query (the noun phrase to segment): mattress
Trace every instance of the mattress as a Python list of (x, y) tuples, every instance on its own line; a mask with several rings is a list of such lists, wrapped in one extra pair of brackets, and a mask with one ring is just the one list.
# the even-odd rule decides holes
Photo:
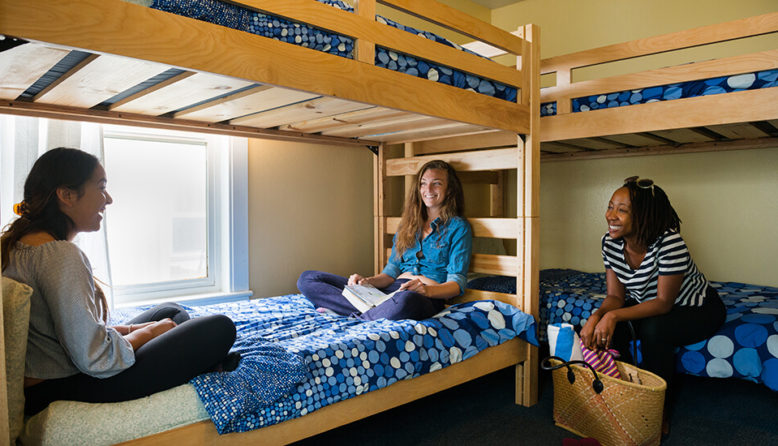
[[(677, 83), (649, 87), (640, 89), (611, 92), (576, 98), (572, 100), (571, 108), (573, 113), (608, 108), (612, 108), (646, 103), (720, 94), (739, 91), (774, 87), (778, 85), (778, 69), (762, 71)], [(541, 103), (541, 116), (551, 116), (556, 115), (556, 102)]]
[[(94, 404), (61, 401), (53, 403), (50, 407), (26, 422), (25, 438), (43, 444), (62, 444), (82, 434), (81, 440), (89, 444), (113, 444), (210, 418), (220, 433), (248, 431), (299, 417), (331, 404), (464, 361), (480, 351), (518, 337), (538, 346), (534, 318), (509, 305), (499, 302), (483, 301), (454, 305), (430, 319), (419, 321), (364, 321), (360, 319), (320, 313), (301, 295), (284, 296), (200, 307), (185, 307), (193, 317), (216, 313), (226, 314), (235, 322), (239, 336), (232, 350), (242, 353), (241, 363), (234, 372), (201, 375), (185, 385), (141, 399), (122, 403)], [(118, 310), (111, 315), (113, 324), (128, 320), (148, 307)]]
[[(717, 290), (727, 309), (726, 323), (711, 338), (696, 344), (680, 347), (677, 356), (677, 371), (691, 375), (722, 378), (740, 378), (763, 384), (774, 391), (778, 391), (778, 288), (733, 282), (710, 282)], [(540, 306), (539, 337), (542, 342), (547, 342), (545, 330), (548, 323), (566, 322), (574, 325), (578, 331), (583, 327), (592, 311), (599, 307), (606, 294), (605, 273), (588, 273), (572, 270), (552, 269), (540, 271)], [(475, 279), (467, 285), (471, 288), (508, 293), (513, 293), (515, 289), (515, 278), (498, 277)]]
[[(251, 33), (347, 58), (353, 58), (354, 39), (270, 15), (258, 12), (218, 0), (152, 0), (135, 0), (134, 2), (148, 5), (153, 8)], [(380, 67), (468, 90), (513, 102), (516, 101), (517, 90), (495, 81), (485, 79), (454, 69), (377, 46), (375, 57), (375, 65)], [(428, 39), (472, 54), (476, 54), (453, 42), (432, 33), (403, 25), (381, 16), (375, 16), (378, 22), (424, 37)], [(353, 8), (340, 0), (316, 0), (347, 12), (353, 12)]]

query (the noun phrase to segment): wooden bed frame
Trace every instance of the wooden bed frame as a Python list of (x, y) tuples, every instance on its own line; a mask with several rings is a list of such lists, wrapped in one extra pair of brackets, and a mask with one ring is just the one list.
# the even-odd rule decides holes
[[(355, 59), (348, 59), (117, 0), (0, 0), (0, 33), (30, 41), (0, 53), (0, 113), (205, 132), (247, 137), (365, 146), (377, 153), (375, 164), (375, 267), (378, 272), (385, 258), (388, 237), (396, 228), (399, 218), (389, 215), (386, 197), (391, 176), (411, 178), (421, 164), (432, 157), (447, 160), (472, 181), (484, 181), (492, 185), (492, 209), (489, 218), (470, 219), (476, 236), (516, 240), (516, 256), (473, 255), (472, 271), (517, 277), (517, 295), (468, 291), (464, 299), (495, 298), (508, 302), (538, 318), (539, 164), (539, 30), (532, 24), (521, 28), (517, 37), (432, 0), (378, 0), (384, 4), (516, 54), (517, 68), (505, 67), (375, 22), (376, 0), (360, 0), (354, 15), (310, 0), (240, 0), (244, 6), (355, 38)], [(245, 433), (219, 436), (209, 420), (135, 440), (131, 444), (240, 444), (254, 442), (281, 444), (299, 440), (431, 394), (509, 366), (516, 366), (516, 403), (528, 406), (537, 403), (537, 349), (520, 340), (512, 340), (453, 366), (341, 402), (293, 420)], [(373, 63), (376, 44), (521, 89), (514, 103), (376, 67)], [(73, 49), (87, 52), (86, 58), (32, 96), (22, 94)], [(183, 71), (172, 78), (102, 106), (104, 101), (172, 67)], [(507, 218), (503, 210), (505, 171), (517, 169), (516, 215)], [(0, 360), (0, 438), (8, 438), (4, 363)], [(392, 159), (390, 145), (404, 143), (404, 156)]]
[[(671, 66), (628, 74), (573, 82), (573, 71), (631, 59), (769, 34), (775, 36), (778, 31), (778, 12), (768, 14), (631, 41), (549, 58), (541, 60), (541, 75), (556, 75), (556, 85), (541, 89), (541, 104), (556, 102), (556, 115), (541, 118), (541, 158), (542, 162), (660, 154), (773, 148), (778, 145), (778, 88), (751, 90), (571, 113), (573, 98), (739, 74), (778, 68), (778, 48), (749, 54)], [(493, 145), (508, 144), (513, 136), (505, 131), (491, 134), (490, 140)], [(477, 45), (492, 56), (506, 54), (496, 49)]]
[(541, 74), (556, 73), (556, 86), (541, 89), (541, 103), (557, 102), (557, 115), (541, 118), (541, 148), (543, 160), (589, 159), (607, 157), (778, 147), (778, 88), (766, 88), (571, 113), (572, 98), (773, 69), (778, 68), (778, 47), (767, 51), (678, 65), (623, 75), (573, 82), (572, 70), (635, 58), (778, 32), (778, 12), (603, 47), (541, 60)]

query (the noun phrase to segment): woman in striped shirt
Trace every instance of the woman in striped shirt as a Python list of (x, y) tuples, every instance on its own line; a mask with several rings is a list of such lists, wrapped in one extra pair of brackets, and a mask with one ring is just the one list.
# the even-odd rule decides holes
[(612, 196), (605, 215), (609, 231), (602, 237), (602, 255), (606, 271), (607, 295), (598, 310), (591, 315), (581, 332), (581, 340), (589, 349), (603, 349), (611, 346), (628, 356), (631, 337), (626, 321), (632, 321), (637, 338), (641, 340), (642, 367), (662, 377), (668, 384), (663, 434), (669, 432), (667, 403), (671, 400), (670, 386), (675, 367), (674, 348), (699, 342), (713, 335), (725, 320), (726, 312), (722, 301), (692, 260), (685, 243), (680, 234), (680, 220), (664, 191), (650, 180), (630, 176)]

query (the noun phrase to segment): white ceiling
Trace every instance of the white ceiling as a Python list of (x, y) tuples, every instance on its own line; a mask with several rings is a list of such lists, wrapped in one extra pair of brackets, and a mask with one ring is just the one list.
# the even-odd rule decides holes
[(479, 4), (488, 8), (492, 9), (504, 6), (511, 4), (516, 3), (521, 0), (470, 0), (473, 2)]

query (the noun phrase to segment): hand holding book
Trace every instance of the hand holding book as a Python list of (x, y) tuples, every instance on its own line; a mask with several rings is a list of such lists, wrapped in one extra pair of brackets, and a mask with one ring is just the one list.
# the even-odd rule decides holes
[(363, 313), (378, 306), (382, 303), (389, 299), (400, 290), (398, 290), (387, 295), (377, 288), (368, 283), (365, 285), (356, 284), (352, 285), (346, 285), (343, 290), (342, 294), (356, 309)]

